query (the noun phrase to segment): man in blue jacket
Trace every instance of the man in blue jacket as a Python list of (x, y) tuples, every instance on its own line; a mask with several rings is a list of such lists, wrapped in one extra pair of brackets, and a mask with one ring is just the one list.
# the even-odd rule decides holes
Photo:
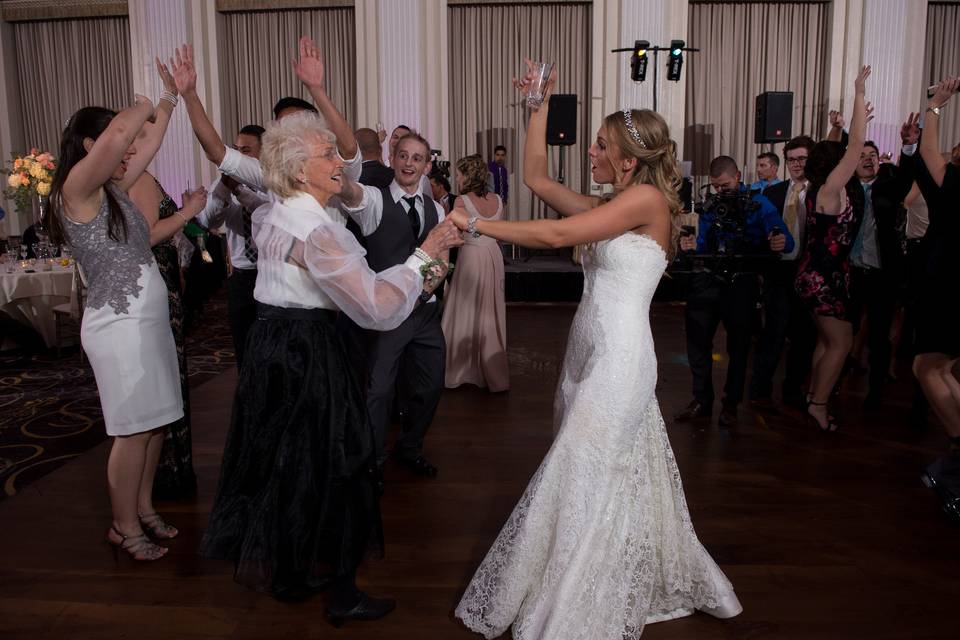
[[(727, 375), (719, 424), (723, 429), (737, 425), (737, 407), (743, 396), (749, 352), (759, 293), (757, 268), (744, 262), (734, 264), (729, 276), (718, 277), (717, 269), (693, 275), (685, 312), (688, 360), (693, 380), (693, 400), (674, 420), (681, 422), (711, 417), (714, 398), (712, 378), (713, 339), (721, 321), (727, 334)], [(741, 182), (741, 174), (735, 161), (728, 156), (718, 156), (710, 164), (710, 185), (719, 198), (712, 198), (699, 217), (697, 237), (681, 237), (680, 250), (702, 254), (740, 256), (752, 256), (758, 260), (793, 250), (795, 243), (773, 204), (758, 192), (751, 192)]]

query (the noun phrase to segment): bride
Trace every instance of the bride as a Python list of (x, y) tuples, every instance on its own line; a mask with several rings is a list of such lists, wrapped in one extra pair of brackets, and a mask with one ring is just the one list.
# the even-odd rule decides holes
[[(512, 626), (515, 639), (638, 639), (645, 624), (690, 615), (696, 608), (721, 618), (736, 616), (742, 609), (730, 583), (697, 539), (690, 519), (678, 471), (655, 394), (657, 363), (649, 321), (649, 305), (667, 262), (680, 205), (677, 193), (680, 177), (675, 144), (662, 117), (650, 110), (626, 110), (607, 115), (589, 152), (594, 182), (614, 185), (613, 197), (599, 198), (576, 193), (548, 177), (545, 136), (549, 98), (556, 76), (553, 72), (542, 107), (531, 114), (524, 152), (524, 182), (565, 219), (516, 222), (483, 220), (456, 208), (450, 216), (461, 230), (533, 248), (551, 248), (590, 243), (584, 261), (584, 294), (573, 322), (555, 404), (556, 440), (464, 593), (455, 613), (471, 630), (493, 639)], [(514, 82), (524, 94), (533, 75)]]

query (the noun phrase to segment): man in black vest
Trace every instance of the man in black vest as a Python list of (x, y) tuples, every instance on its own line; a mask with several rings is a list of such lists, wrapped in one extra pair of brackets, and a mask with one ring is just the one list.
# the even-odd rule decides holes
[[(377, 439), (378, 463), (386, 460), (386, 443), (392, 411), (392, 403), (401, 365), (404, 370), (401, 385), (403, 413), (401, 434), (394, 447), (393, 458), (418, 475), (435, 476), (438, 470), (422, 456), (423, 440), (438, 405), (444, 382), (445, 360), (445, 344), (440, 323), (440, 309), (431, 291), (425, 291), (418, 305), (407, 319), (396, 329), (384, 332), (366, 331), (367, 372), (367, 405), (369, 418)], [(394, 149), (391, 165), (395, 173), (395, 179), (385, 188), (346, 183), (340, 197), (344, 210), (359, 228), (360, 239), (367, 251), (367, 261), (371, 269), (378, 272), (404, 262), (432, 229), (444, 220), (444, 209), (421, 189), (421, 180), (430, 170), (430, 144), (418, 134), (410, 133), (399, 140)]]

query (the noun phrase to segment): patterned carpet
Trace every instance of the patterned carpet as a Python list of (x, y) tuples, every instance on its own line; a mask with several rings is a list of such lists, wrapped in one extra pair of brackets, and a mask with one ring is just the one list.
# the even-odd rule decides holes
[[(65, 351), (60, 359), (54, 351), (29, 357), (0, 355), (0, 495), (0, 499), (14, 495), (31, 482), (106, 439), (94, 375), (87, 362), (81, 363), (78, 348)], [(204, 304), (202, 316), (187, 336), (188, 373), (192, 388), (236, 364), (227, 320), (225, 295), (222, 291)]]

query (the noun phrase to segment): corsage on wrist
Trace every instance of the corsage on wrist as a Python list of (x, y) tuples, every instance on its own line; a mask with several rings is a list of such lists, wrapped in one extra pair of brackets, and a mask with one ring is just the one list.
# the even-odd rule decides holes
[(482, 235), (476, 228), (478, 218), (479, 217), (475, 215), (468, 218), (467, 226), (466, 231), (470, 236), (474, 238), (478, 238)]

